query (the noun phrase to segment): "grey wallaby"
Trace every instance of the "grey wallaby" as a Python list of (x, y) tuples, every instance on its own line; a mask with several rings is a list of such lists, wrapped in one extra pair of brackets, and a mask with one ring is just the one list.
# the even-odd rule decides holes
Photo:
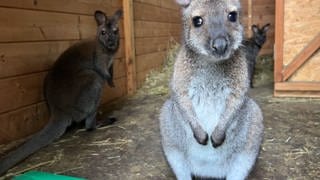
[(69, 48), (64, 52), (60, 56), (53, 66), (52, 70), (47, 75), (44, 82), (44, 93), (50, 113), (50, 120), (44, 129), (32, 136), (27, 142), (8, 154), (0, 160), (0, 174), (2, 174), (19, 162), (43, 147), (49, 144), (64, 134), (67, 128), (73, 122), (81, 122), (85, 121), (85, 129), (92, 130), (96, 128), (96, 114), (105, 82), (106, 80), (110, 86), (113, 86), (112, 78), (113, 74), (112, 68), (113, 58), (119, 47), (119, 35), (118, 22), (122, 15), (122, 10), (118, 10), (112, 17), (107, 17), (102, 11), (96, 11), (94, 15), (97, 23), (97, 32), (96, 39), (79, 42)]
[(245, 50), (240, 46), (243, 39), (243, 28), (239, 21), (240, 4), (239, 0), (175, 0), (182, 7), (183, 25), (183, 41), (175, 62), (173, 76), (170, 84), (171, 96), (162, 107), (160, 115), (160, 126), (163, 151), (168, 162), (178, 180), (189, 180), (193, 177), (210, 178), (225, 178), (229, 180), (245, 179), (250, 172), (258, 156), (263, 135), (263, 116), (259, 107), (247, 94), (249, 87), (248, 71)]
[(243, 40), (243, 44), (246, 51), (246, 58), (248, 62), (248, 70), (250, 82), (250, 87), (253, 88), (253, 80), (255, 69), (256, 61), (258, 54), (261, 49), (267, 38), (267, 31), (269, 30), (270, 26), (270, 24), (266, 24), (262, 28), (258, 28), (260, 27), (256, 25), (252, 25), (252, 31), (253, 33), (251, 38)]

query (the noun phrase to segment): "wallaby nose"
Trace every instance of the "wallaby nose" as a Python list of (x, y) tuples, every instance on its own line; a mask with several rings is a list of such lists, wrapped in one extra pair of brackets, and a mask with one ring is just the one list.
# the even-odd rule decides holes
[(222, 55), (226, 52), (228, 44), (227, 45), (227, 40), (223, 37), (219, 37), (211, 41), (211, 47), (214, 52), (220, 55)]

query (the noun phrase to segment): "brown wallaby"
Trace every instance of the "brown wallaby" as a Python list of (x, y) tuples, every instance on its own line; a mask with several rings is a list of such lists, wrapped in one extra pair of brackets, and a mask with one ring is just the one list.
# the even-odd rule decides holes
[(95, 11), (95, 19), (97, 23), (97, 32), (96, 39), (80, 42), (67, 49), (58, 59), (51, 70), (45, 78), (44, 87), (45, 96), (50, 113), (50, 118), (49, 122), (44, 129), (32, 136), (31, 139), (15, 150), (11, 152), (0, 160), (0, 174), (5, 173), (8, 169), (35, 152), (61, 136), (65, 132), (67, 127), (73, 122), (78, 122), (85, 121), (85, 126), (88, 131), (96, 128), (96, 120), (95, 118), (105, 80), (113, 87), (112, 77), (113, 75), (112, 71), (113, 57), (119, 47), (119, 37), (118, 22), (122, 14), (122, 10), (118, 10), (112, 17), (107, 17), (102, 11)]
[(260, 30), (259, 26), (255, 25), (252, 25), (252, 30), (253, 34), (252, 37), (243, 41), (243, 45), (245, 49), (246, 53), (246, 58), (248, 62), (248, 70), (250, 83), (250, 87), (253, 88), (253, 80), (255, 69), (256, 61), (258, 54), (266, 40), (267, 36), (267, 31), (269, 30), (270, 24), (265, 24)]
[(182, 45), (175, 62), (173, 76), (170, 84), (171, 96), (163, 105), (160, 116), (160, 127), (162, 138), (162, 145), (166, 158), (178, 180), (190, 180), (193, 176), (204, 178), (225, 178), (229, 180), (245, 179), (253, 166), (258, 155), (263, 135), (263, 120), (262, 113), (259, 107), (247, 94), (249, 84), (247, 63), (244, 49), (240, 48), (243, 37), (243, 28), (239, 22), (240, 4), (239, 0), (175, 0), (182, 8), (184, 34)]

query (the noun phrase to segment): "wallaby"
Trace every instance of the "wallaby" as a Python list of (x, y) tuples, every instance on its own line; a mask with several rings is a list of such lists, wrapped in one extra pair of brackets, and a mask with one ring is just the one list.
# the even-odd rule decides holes
[(32, 136), (31, 139), (10, 153), (0, 160), (0, 174), (5, 173), (8, 169), (35, 152), (61, 136), (65, 132), (67, 127), (73, 122), (80, 122), (85, 121), (85, 129), (92, 130), (96, 128), (96, 121), (95, 117), (104, 85), (106, 80), (113, 87), (112, 75), (113, 76), (112, 70), (113, 58), (119, 47), (119, 35), (118, 24), (119, 20), (122, 15), (122, 10), (118, 10), (112, 17), (107, 17), (102, 11), (96, 11), (94, 15), (97, 23), (97, 32), (96, 39), (84, 41), (78, 43), (72, 46), (62, 53), (45, 79), (44, 86), (44, 93), (50, 113), (50, 118), (49, 122), (44, 129)]
[(267, 31), (269, 30), (270, 24), (265, 24), (260, 30), (259, 26), (255, 25), (252, 25), (252, 33), (253, 33), (251, 38), (243, 40), (243, 44), (246, 52), (246, 58), (248, 62), (248, 70), (250, 83), (250, 87), (253, 88), (253, 79), (255, 70), (256, 60), (259, 52), (266, 40), (267, 36)]
[(166, 158), (178, 180), (189, 180), (193, 177), (208, 178), (224, 178), (228, 180), (245, 179), (251, 170), (257, 158), (263, 136), (263, 120), (262, 113), (258, 105), (247, 96), (249, 85), (247, 63), (244, 50), (240, 48), (243, 37), (243, 28), (239, 22), (240, 4), (239, 0), (175, 0), (182, 7), (183, 25), (183, 41), (179, 52), (176, 58), (172, 78), (170, 85), (171, 95), (162, 107), (160, 115), (160, 126), (163, 150)]

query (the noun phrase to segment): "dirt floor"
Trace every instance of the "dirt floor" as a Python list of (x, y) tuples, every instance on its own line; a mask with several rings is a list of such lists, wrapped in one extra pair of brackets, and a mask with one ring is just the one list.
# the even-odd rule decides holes
[[(158, 119), (159, 111), (163, 103), (168, 96), (167, 83), (170, 69), (166, 69), (161, 73), (154, 73), (149, 77), (145, 86), (134, 96), (102, 108), (118, 118), (117, 122), (113, 125), (98, 129), (92, 132), (87, 132), (82, 129), (74, 129), (65, 134), (60, 140), (42, 149), (8, 172), (8, 176), (16, 174), (30, 169), (87, 178), (91, 180), (134, 179), (140, 180), (144, 179), (169, 180), (175, 178), (165, 160), (161, 149)], [(264, 75), (258, 70), (254, 89), (250, 90), (250, 96), (254, 97), (263, 110), (265, 130), (264, 142), (256, 165), (249, 178), (253, 180), (272, 179), (288, 179), (320, 179), (320, 100), (305, 99), (273, 98), (272, 93), (272, 84), (270, 76)], [(262, 64), (264, 72), (271, 70)]]

